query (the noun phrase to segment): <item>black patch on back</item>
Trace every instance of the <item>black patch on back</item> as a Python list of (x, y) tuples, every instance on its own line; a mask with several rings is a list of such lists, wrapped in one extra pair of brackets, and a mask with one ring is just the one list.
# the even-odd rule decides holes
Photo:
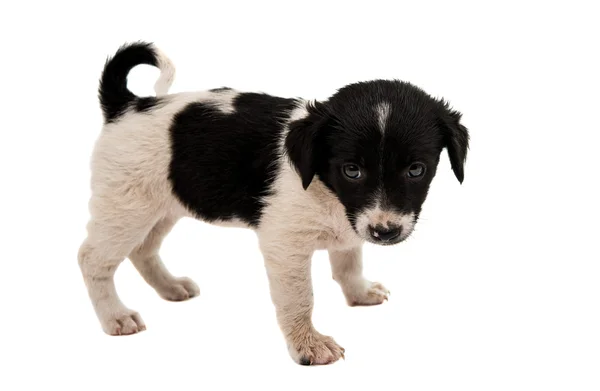
[(258, 226), (263, 206), (262, 199), (269, 194), (274, 178), (278, 156), (278, 147), (284, 121), (288, 119), (290, 112), (295, 106), (295, 100), (254, 93), (241, 93), (234, 100), (235, 113), (224, 113), (209, 103), (192, 103), (175, 116), (171, 130), (172, 154), (169, 177), (175, 194), (183, 204), (200, 218), (208, 221), (238, 218), (252, 226)]
[(219, 87), (221, 88), (216, 88), (208, 90), (211, 92), (221, 92), (228, 91), (232, 90), (232, 88), (226, 87)]

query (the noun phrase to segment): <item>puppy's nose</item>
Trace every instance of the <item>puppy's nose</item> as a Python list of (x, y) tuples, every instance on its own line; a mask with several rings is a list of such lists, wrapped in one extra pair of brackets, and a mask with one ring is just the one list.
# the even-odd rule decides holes
[(393, 240), (399, 237), (401, 233), (401, 226), (389, 225), (387, 229), (381, 225), (375, 227), (371, 226), (369, 228), (371, 236), (375, 241), (388, 242)]

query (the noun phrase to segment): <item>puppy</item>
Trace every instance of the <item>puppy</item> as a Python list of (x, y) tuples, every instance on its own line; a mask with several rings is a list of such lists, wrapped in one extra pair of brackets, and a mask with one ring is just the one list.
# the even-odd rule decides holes
[[(105, 122), (91, 159), (91, 192), (88, 235), (79, 250), (78, 261), (93, 305), (104, 331), (111, 335), (128, 335), (147, 328), (139, 314), (123, 305), (115, 289), (114, 272), (127, 256), (146, 281), (165, 299), (179, 302), (199, 295), (199, 288), (191, 279), (172, 276), (158, 255), (161, 242), (180, 217), (191, 216), (209, 223), (248, 227), (256, 232), (264, 259), (277, 318), (293, 360), (300, 364), (329, 364), (344, 356), (344, 349), (330, 337), (320, 334), (312, 325), (311, 256), (315, 250), (328, 249), (334, 279), (339, 283), (349, 305), (378, 305), (388, 298), (388, 290), (381, 284), (367, 280), (362, 273), (362, 246), (364, 242), (390, 246), (406, 239), (414, 229), (443, 149), (447, 149), (455, 176), (462, 182), (469, 137), (467, 130), (460, 122), (461, 114), (407, 82), (380, 80), (346, 85), (325, 102), (313, 102), (221, 88), (203, 92), (166, 95), (175, 74), (172, 62), (151, 43), (135, 43), (121, 47), (106, 64), (100, 81), (99, 96)], [(155, 86), (156, 97), (137, 97), (127, 89), (127, 74), (140, 63), (158, 67), (162, 72)]]

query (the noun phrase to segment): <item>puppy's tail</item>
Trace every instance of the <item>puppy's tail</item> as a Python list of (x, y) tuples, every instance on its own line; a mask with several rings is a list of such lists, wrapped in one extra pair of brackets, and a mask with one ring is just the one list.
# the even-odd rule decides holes
[(154, 87), (157, 96), (165, 95), (172, 84), (175, 76), (175, 66), (153, 43), (137, 42), (121, 46), (112, 58), (107, 59), (100, 81), (99, 98), (106, 122), (111, 122), (115, 120), (133, 103), (140, 99), (127, 88), (127, 76), (131, 69), (140, 64), (152, 65), (160, 69), (161, 73)]

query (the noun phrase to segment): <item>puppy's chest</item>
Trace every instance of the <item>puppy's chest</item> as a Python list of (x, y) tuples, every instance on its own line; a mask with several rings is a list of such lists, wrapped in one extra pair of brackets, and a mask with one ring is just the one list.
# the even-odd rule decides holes
[(318, 224), (314, 225), (318, 230), (316, 244), (317, 249), (346, 249), (359, 246), (362, 242), (351, 226), (344, 212), (343, 208), (335, 207), (337, 208), (325, 210), (318, 216)]
[(328, 190), (316, 177), (307, 190), (303, 189), (298, 174), (289, 166), (285, 165), (276, 183), (276, 191), (268, 201), (263, 213), (262, 230), (269, 232), (269, 236), (281, 238), (300, 247), (314, 249), (345, 249), (360, 246), (362, 241), (351, 226), (344, 207), (333, 193)]

